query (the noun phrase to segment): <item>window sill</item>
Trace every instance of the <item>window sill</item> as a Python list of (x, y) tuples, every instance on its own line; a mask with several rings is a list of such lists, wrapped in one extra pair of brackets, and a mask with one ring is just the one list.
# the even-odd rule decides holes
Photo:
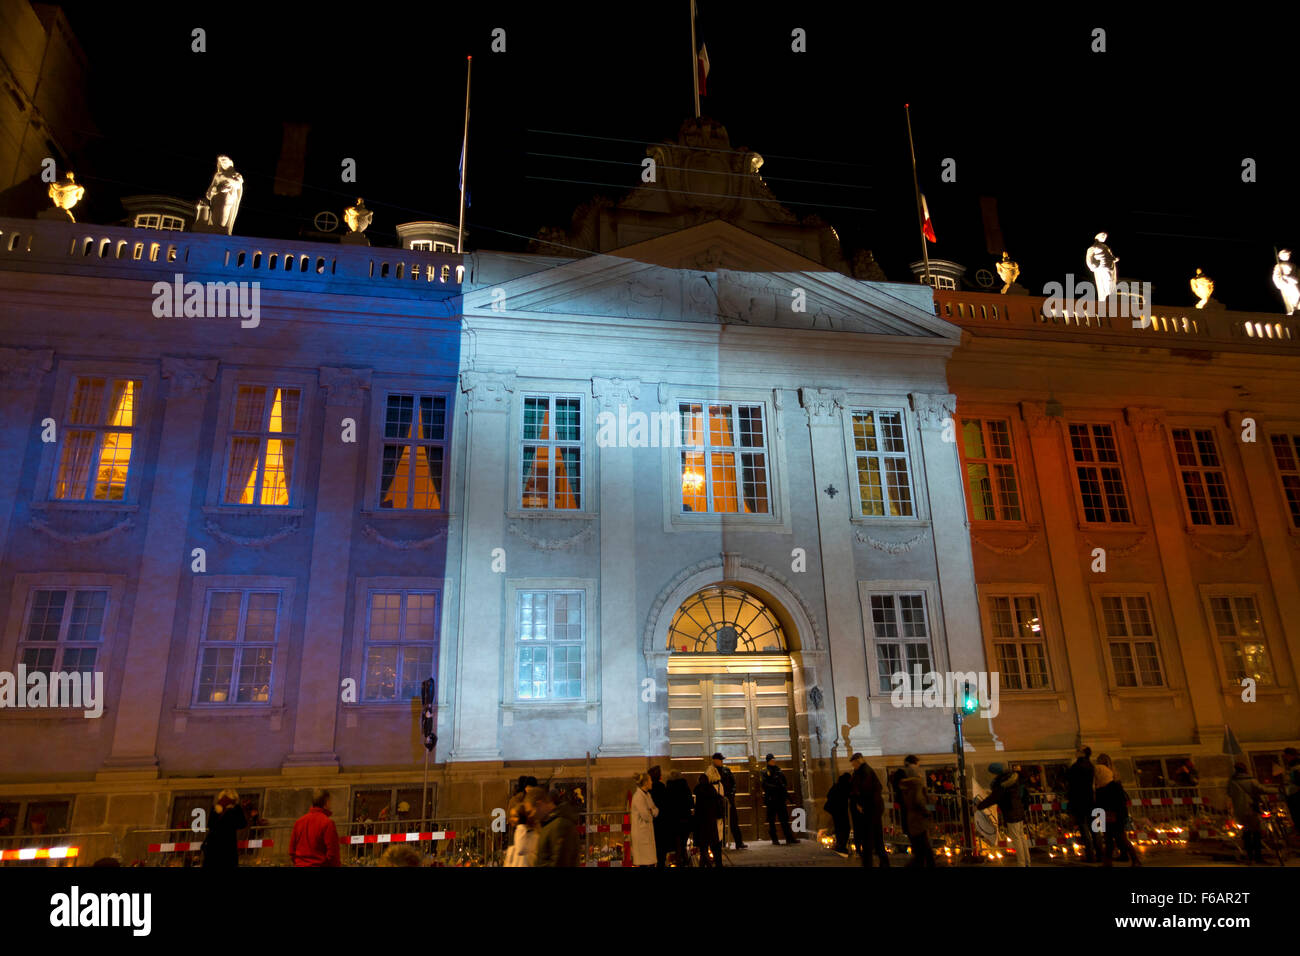
[(865, 516), (854, 514), (850, 520), (852, 524), (878, 528), (894, 528), (903, 529), (929, 528), (932, 524), (931, 520), (918, 517), (907, 518), (903, 517), (883, 516), (879, 517), (871, 516)]
[(52, 499), (41, 501), (31, 501), (31, 508), (35, 510), (63, 511), (74, 512), (111, 512), (134, 513), (139, 511), (139, 504), (135, 502), (107, 501), (77, 501)]
[(1040, 532), (1042, 528), (1041, 524), (1022, 521), (973, 519), (968, 523), (972, 531), (991, 532), (1006, 532), (1023, 534), (1027, 533)]
[(445, 509), (370, 509), (364, 508), (359, 511), (361, 516), (367, 519), (377, 519), (381, 520), (394, 519), (418, 520), (425, 519), (435, 520), (440, 519), (445, 520), (454, 516)]
[(596, 724), (600, 705), (594, 701), (577, 700), (579, 701), (512, 701), (500, 703), (504, 727), (510, 727), (518, 720), (533, 717), (564, 718), (576, 719), (584, 718), (587, 724)]
[(1147, 534), (1150, 528), (1146, 525), (1132, 523), (1128, 524), (1104, 522), (1095, 522), (1077, 521), (1076, 525), (1079, 531), (1083, 533)]
[(1203, 536), (1201, 537), (1220, 535), (1227, 537), (1238, 537), (1251, 536), (1255, 533), (1253, 529), (1237, 525), (1196, 525), (1184, 522), (1185, 532), (1190, 535)]
[(305, 509), (288, 507), (272, 506), (222, 505), (206, 505), (201, 509), (203, 514), (212, 516), (257, 517), (302, 517), (305, 513)]
[(594, 520), (599, 516), (594, 512), (590, 512), (566, 510), (555, 510), (533, 509), (519, 510), (507, 510), (505, 518), (515, 520), (523, 519)]
[(236, 717), (268, 717), (281, 718), (285, 712), (285, 707), (268, 704), (259, 705), (249, 704), (222, 704), (200, 705), (196, 704), (185, 707), (174, 707), (172, 713), (175, 718)]

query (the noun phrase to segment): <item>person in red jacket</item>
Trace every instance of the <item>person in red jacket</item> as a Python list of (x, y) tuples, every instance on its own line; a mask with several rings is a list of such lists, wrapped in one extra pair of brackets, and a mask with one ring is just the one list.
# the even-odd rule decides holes
[(312, 807), (294, 823), (289, 848), (290, 858), (294, 866), (335, 867), (341, 866), (338, 832), (331, 818), (329, 790), (319, 789), (313, 792)]

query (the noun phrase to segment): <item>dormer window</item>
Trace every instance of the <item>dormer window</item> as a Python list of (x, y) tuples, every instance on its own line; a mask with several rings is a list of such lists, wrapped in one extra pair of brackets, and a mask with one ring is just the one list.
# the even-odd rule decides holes
[(931, 272), (928, 283), (924, 276), (920, 277), (923, 284), (931, 284), (934, 288), (942, 290), (956, 290), (956, 283), (953, 277), (938, 275)]
[(184, 220), (180, 217), (168, 215), (142, 213), (135, 216), (134, 227), (161, 230), (184, 231)]

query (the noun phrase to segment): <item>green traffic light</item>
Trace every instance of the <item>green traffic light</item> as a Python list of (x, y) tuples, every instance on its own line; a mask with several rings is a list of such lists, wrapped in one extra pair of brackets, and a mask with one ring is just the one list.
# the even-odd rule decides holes
[(964, 690), (962, 704), (963, 713), (967, 715), (973, 715), (979, 708), (979, 700), (972, 694), (969, 682), (964, 685)]

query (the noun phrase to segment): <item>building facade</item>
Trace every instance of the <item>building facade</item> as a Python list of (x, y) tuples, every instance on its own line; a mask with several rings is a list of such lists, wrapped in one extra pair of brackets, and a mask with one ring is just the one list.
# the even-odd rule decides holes
[[(799, 802), (814, 807), (851, 752), (874, 755), (882, 772), (913, 752), (941, 776), (954, 764), (951, 699), (929, 707), (897, 694), (897, 672), (999, 676), (991, 707), (966, 723), (969, 764), (1018, 761), (1051, 781), (1081, 742), (1111, 751), (1129, 781), (1162, 787), (1185, 756), (1223, 777), (1225, 724), (1261, 769), (1300, 734), (1295, 681), (1300, 595), (1300, 410), (1293, 396), (1300, 328), (1281, 317), (1157, 309), (1152, 325), (1051, 311), (1042, 298), (974, 294), (879, 280), (869, 256), (848, 262), (828, 226), (799, 222), (772, 204), (756, 155), (738, 151), (691, 179), (644, 185), (619, 203), (594, 205), (531, 253), (447, 253), (0, 219), (0, 462), (0, 671), (102, 672), (102, 715), (51, 707), (0, 707), (0, 808), (22, 833), (38, 815), (52, 832), (181, 825), (224, 784), (253, 795), (266, 819), (292, 819), (316, 785), (346, 793), (347, 819), (420, 799), (426, 754), (419, 726), (421, 681), (436, 679), (436, 734), (428, 814), (485, 814), (504, 804), (512, 776), (593, 781), (592, 806), (621, 810), (629, 773), (653, 763), (694, 771), (717, 749), (740, 771), (775, 753)], [(687, 129), (683, 147), (726, 142), (708, 123)], [(650, 149), (666, 170), (691, 166), (667, 144)]]

